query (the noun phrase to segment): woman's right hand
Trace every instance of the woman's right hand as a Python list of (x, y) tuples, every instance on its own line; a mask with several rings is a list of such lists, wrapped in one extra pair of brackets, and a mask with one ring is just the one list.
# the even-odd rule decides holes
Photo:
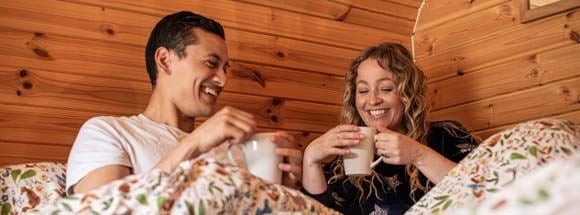
[(357, 145), (364, 138), (363, 134), (359, 133), (359, 129), (358, 126), (352, 125), (339, 125), (331, 129), (321, 136), (317, 138), (309, 144), (305, 151), (304, 156), (304, 161), (305, 165), (319, 165), (326, 158), (330, 156), (337, 155), (343, 156), (350, 153), (349, 146)]

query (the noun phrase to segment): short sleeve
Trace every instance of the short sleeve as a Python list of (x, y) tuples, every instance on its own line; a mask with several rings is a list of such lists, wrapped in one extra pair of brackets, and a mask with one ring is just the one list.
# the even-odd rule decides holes
[(66, 189), (67, 193), (71, 193), (70, 188), (77, 183), (84, 177), (92, 171), (99, 168), (110, 165), (121, 165), (131, 167), (131, 163), (128, 155), (123, 147), (118, 134), (114, 128), (114, 119), (105, 117), (96, 117), (87, 121), (81, 128), (73, 145), (68, 159), (66, 175)]
[(431, 123), (428, 140), (428, 145), (433, 149), (448, 159), (457, 163), (463, 159), (468, 154), (475, 149), (479, 145), (479, 141), (458, 122), (456, 121), (438, 121)]

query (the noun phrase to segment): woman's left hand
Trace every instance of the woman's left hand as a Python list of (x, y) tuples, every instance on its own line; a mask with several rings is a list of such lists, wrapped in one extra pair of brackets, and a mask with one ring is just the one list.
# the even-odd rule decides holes
[(302, 179), (302, 167), (303, 153), (298, 147), (298, 145), (295, 141), (293, 136), (287, 133), (282, 131), (278, 131), (273, 135), (271, 140), (279, 147), (276, 150), (276, 154), (283, 157), (282, 163), (278, 164), (278, 168), (283, 171), (282, 180), (282, 184), (289, 187), (297, 189), (301, 186), (300, 179)]
[(385, 128), (378, 128), (378, 133), (375, 138), (375, 145), (377, 154), (383, 157), (383, 162), (389, 164), (401, 165), (410, 164), (416, 164), (420, 159), (423, 153), (425, 146), (407, 136)]

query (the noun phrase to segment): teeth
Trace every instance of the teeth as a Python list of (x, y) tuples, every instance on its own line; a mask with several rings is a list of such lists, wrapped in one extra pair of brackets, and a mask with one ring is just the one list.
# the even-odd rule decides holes
[(217, 92), (213, 89), (209, 87), (205, 87), (204, 89), (205, 93), (209, 94), (213, 96), (216, 96), (217, 98)]
[(370, 110), (369, 113), (373, 116), (378, 116), (385, 113), (387, 111), (384, 109), (381, 109), (377, 110)]

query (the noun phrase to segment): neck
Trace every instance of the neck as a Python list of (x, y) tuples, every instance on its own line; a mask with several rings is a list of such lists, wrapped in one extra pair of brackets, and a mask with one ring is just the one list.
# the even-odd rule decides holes
[(161, 90), (162, 88), (158, 86), (154, 89), (149, 102), (143, 114), (153, 121), (163, 124), (178, 128), (183, 131), (188, 133), (192, 131), (194, 127), (195, 118), (187, 116), (179, 111), (179, 110), (174, 104), (171, 100), (169, 95), (165, 93)]

